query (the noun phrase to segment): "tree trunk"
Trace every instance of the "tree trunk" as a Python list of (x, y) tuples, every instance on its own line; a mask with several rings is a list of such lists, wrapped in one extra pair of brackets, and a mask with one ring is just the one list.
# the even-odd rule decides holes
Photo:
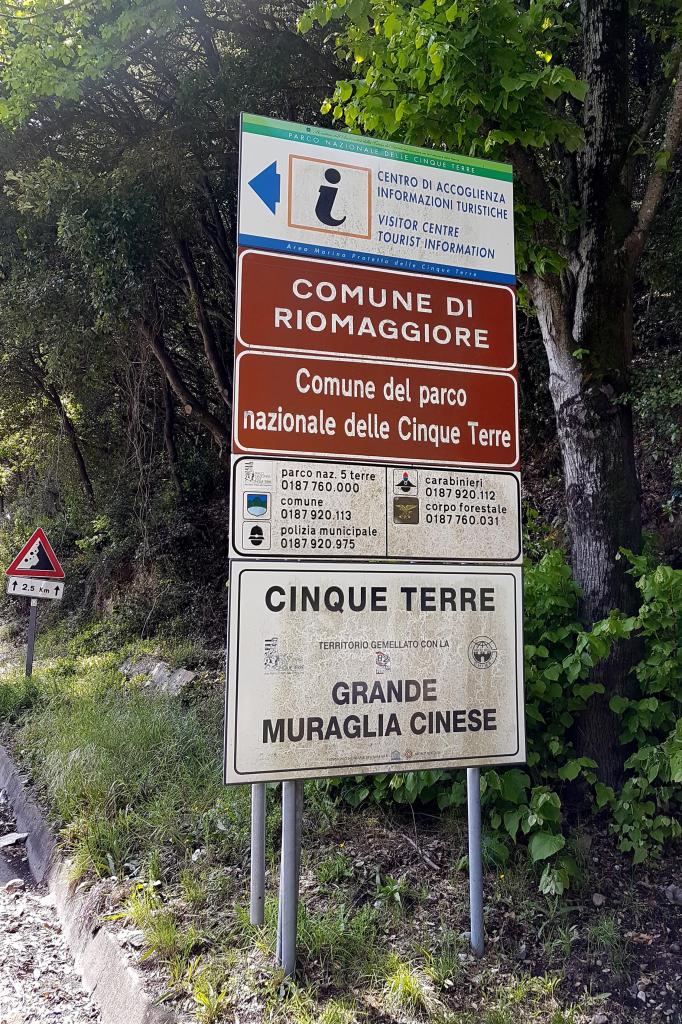
[[(638, 596), (632, 577), (627, 574), (628, 561), (619, 555), (621, 547), (639, 551), (641, 542), (640, 494), (634, 454), (633, 426), (630, 407), (621, 400), (625, 382), (623, 375), (614, 374), (612, 381), (590, 371), (580, 357), (573, 354), (581, 343), (574, 338), (581, 324), (594, 321), (594, 310), (586, 308), (583, 295), (573, 295), (555, 279), (551, 282), (534, 280), (532, 288), (550, 366), (550, 390), (554, 406), (563, 465), (573, 573), (582, 591), (579, 608), (580, 620), (587, 626), (607, 616), (614, 607), (630, 615), (638, 609)], [(604, 685), (606, 693), (591, 698), (587, 712), (577, 721), (575, 737), (579, 753), (598, 762), (600, 778), (613, 786), (622, 772), (623, 751), (618, 742), (619, 721), (608, 707), (610, 696), (628, 690), (630, 670), (637, 656), (637, 645), (631, 641), (615, 644), (610, 656), (592, 673), (593, 680)], [(604, 324), (599, 341), (609, 345), (609, 323), (613, 332), (621, 332), (620, 342), (624, 350), (628, 349), (627, 318), (621, 315), (630, 302), (627, 280), (610, 283), (611, 310), (600, 309)]]

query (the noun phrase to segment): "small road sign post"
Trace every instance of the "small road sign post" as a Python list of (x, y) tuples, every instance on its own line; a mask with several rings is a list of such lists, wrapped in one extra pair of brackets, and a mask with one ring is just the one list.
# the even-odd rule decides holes
[(25, 666), (25, 677), (31, 677), (32, 671), (35, 639), (37, 624), (37, 599), (33, 597), (30, 601), (30, 606), (28, 630), (26, 659)]
[(25, 675), (29, 678), (32, 674), (35, 640), (37, 629), (37, 613), (38, 599), (62, 600), (64, 588), (64, 571), (43, 530), (38, 527), (24, 545), (6, 570), (7, 580), (7, 594), (14, 597), (26, 597), (30, 599)]
[(511, 166), (245, 114), (241, 124), (230, 526), (230, 591), (224, 781), (252, 784), (251, 920), (263, 922), (265, 783), (282, 781), (282, 840), (276, 956), (287, 977), (295, 973), (303, 779), (460, 766), (467, 771), (472, 951), (480, 957), (484, 949), (481, 838), (480, 768), (525, 762), (522, 665), (520, 485), (512, 170)]

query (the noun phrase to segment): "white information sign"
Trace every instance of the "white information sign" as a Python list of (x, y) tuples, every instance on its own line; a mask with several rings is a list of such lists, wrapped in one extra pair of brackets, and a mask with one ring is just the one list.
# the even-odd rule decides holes
[(62, 600), (64, 589), (64, 581), (60, 579), (45, 579), (9, 576), (7, 584), (7, 595), (21, 597), (42, 598), (56, 600)]
[(357, 564), (341, 566), (327, 563), (232, 562), (230, 590), (230, 626), (225, 777), (228, 784), (373, 772), (516, 763), (526, 760), (523, 724), (521, 570), (513, 568)]
[(507, 472), (481, 472), (420, 466), (370, 465), (325, 461), (233, 457), (230, 557), (264, 557), (352, 559), (396, 559), (421, 561), (494, 562), (517, 563), (521, 561), (520, 490), (518, 474)]
[(510, 284), (515, 284), (512, 168), (508, 165), (244, 114), (241, 135), (239, 245), (414, 271)]

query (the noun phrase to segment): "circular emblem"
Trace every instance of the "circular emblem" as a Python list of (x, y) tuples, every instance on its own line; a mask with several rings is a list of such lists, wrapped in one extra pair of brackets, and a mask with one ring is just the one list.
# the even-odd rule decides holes
[(491, 667), (496, 660), (498, 651), (494, 641), (488, 637), (484, 636), (480, 636), (472, 640), (468, 649), (468, 655), (470, 663), (475, 667), (479, 669), (487, 669)]

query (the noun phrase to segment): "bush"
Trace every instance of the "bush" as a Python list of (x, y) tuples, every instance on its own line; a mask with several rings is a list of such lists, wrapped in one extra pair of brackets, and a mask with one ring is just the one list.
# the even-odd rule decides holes
[[(524, 568), (524, 650), (528, 768), (482, 772), (482, 802), (491, 833), (486, 840), (490, 861), (503, 865), (509, 857), (509, 844), (525, 837), (531, 861), (543, 867), (539, 888), (547, 894), (562, 894), (579, 871), (564, 845), (562, 798), (566, 786), (580, 777), (593, 795), (594, 811), (608, 809), (620, 849), (632, 853), (636, 862), (659, 852), (664, 842), (679, 835), (680, 794), (676, 786), (682, 779), (682, 572), (666, 566), (651, 567), (647, 558), (628, 555), (643, 598), (639, 615), (626, 617), (616, 611), (586, 631), (577, 619), (578, 590), (562, 550), (550, 549)], [(574, 720), (604, 687), (587, 679), (592, 668), (608, 654), (614, 642), (636, 634), (642, 639), (645, 655), (636, 667), (637, 694), (631, 698), (613, 697), (610, 708), (622, 716), (621, 741), (636, 748), (626, 762), (626, 777), (619, 795), (597, 781), (594, 761), (576, 755), (571, 737)], [(321, 784), (355, 806), (367, 801), (436, 805), (441, 809), (466, 803), (465, 783), (461, 772), (431, 771), (327, 780)]]

